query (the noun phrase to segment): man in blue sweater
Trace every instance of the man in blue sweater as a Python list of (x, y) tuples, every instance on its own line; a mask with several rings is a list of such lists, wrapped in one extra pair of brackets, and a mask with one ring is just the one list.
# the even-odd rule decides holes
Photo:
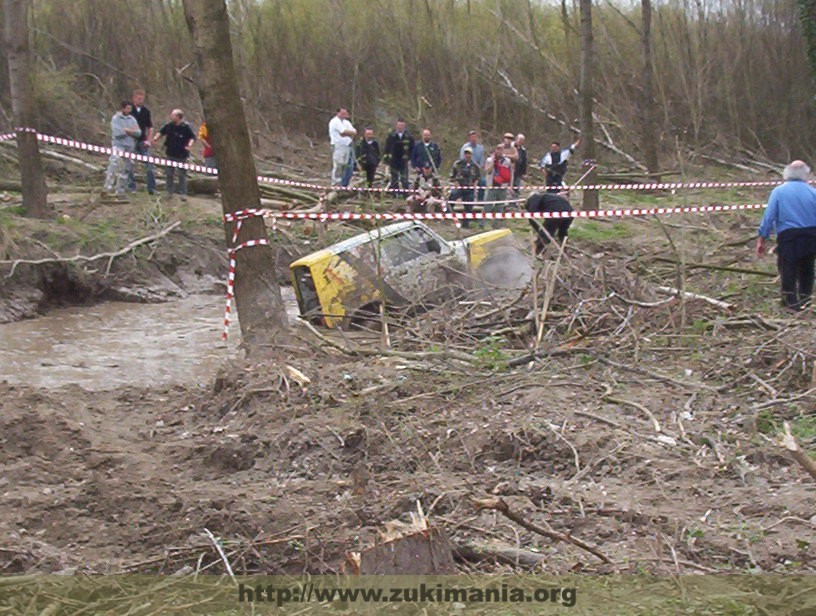
[(792, 310), (801, 310), (810, 300), (814, 285), (814, 265), (816, 261), (816, 190), (808, 184), (810, 169), (802, 160), (795, 160), (785, 167), (783, 174), (784, 183), (772, 190), (758, 233), (756, 244), (756, 254), (761, 257), (766, 251), (766, 241), (775, 230), (777, 238), (777, 260), (781, 281), (782, 303)]

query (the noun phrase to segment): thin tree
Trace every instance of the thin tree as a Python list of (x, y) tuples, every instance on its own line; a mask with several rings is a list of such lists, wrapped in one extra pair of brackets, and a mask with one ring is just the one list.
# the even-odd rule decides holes
[(642, 22), (641, 39), (643, 59), (642, 76), (642, 90), (643, 94), (642, 109), (642, 144), (647, 169), (652, 173), (657, 172), (659, 163), (658, 156), (656, 121), (656, 105), (654, 95), (654, 88), (651, 27), (652, 17), (652, 9), (651, 0), (642, 0), (641, 4)]
[[(34, 128), (37, 117), (36, 104), (33, 92), (29, 46), (28, 16), (30, 9), (30, 0), (4, 0), (4, 39), (7, 57), (13, 117), (17, 128)], [(17, 136), (18, 152), (23, 202), (24, 216), (44, 218), (48, 217), (47, 190), (36, 134), (28, 131), (18, 131)]]
[[(234, 65), (227, 9), (225, 0), (183, 0), (187, 25), (193, 40), (198, 69), (197, 84), (204, 113), (218, 160), (222, 207), (225, 214), (248, 208), (260, 208), (260, 194), (247, 125)], [(283, 341), (288, 335), (288, 319), (275, 274), (275, 264), (271, 248), (267, 245), (257, 245), (236, 251), (235, 298), (243, 340), (252, 347), (272, 346)], [(263, 218), (254, 217), (244, 220), (237, 242), (268, 239)], [(231, 247), (235, 223), (226, 223), (225, 230), (227, 244)]]
[(816, 0), (798, 0), (801, 27), (805, 39), (808, 59), (811, 67), (812, 75), (816, 78)]
[[(594, 60), (592, 17), (592, 0), (580, 0), (581, 32), (580, 73), (580, 105), (582, 153), (585, 160), (594, 161), (596, 154), (596, 147), (594, 139), (593, 105), (594, 89)], [(584, 190), (583, 195), (583, 210), (598, 210), (599, 201), (598, 190)], [(584, 179), (584, 184), (596, 184), (597, 170), (592, 168)]]

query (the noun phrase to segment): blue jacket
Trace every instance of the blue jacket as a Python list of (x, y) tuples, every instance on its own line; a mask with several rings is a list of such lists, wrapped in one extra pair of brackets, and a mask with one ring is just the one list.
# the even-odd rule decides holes
[(773, 231), (778, 235), (782, 232), (790, 229), (816, 227), (816, 190), (806, 182), (799, 180), (789, 180), (777, 187), (771, 192), (765, 213), (758, 232), (761, 237), (768, 239)]

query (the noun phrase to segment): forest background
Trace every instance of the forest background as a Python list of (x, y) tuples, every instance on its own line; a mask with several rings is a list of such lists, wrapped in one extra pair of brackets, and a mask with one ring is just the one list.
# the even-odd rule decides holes
[[(236, 64), (255, 147), (261, 151), (278, 148), (269, 135), (305, 136), (328, 149), (326, 125), (338, 104), (349, 106), (355, 126), (373, 125), (382, 139), (398, 114), (415, 130), (428, 125), (447, 146), (461, 145), (469, 128), (478, 127), (488, 141), (506, 131), (525, 132), (535, 156), (552, 140), (569, 141), (579, 131), (580, 18), (577, 0), (545, 3), (524, 0), (233, 0), (229, 3)], [(620, 169), (642, 161), (649, 146), (657, 148), (664, 168), (681, 159), (705, 161), (705, 157), (783, 162), (795, 157), (811, 159), (816, 135), (813, 108), (814, 91), (799, 14), (807, 0), (669, 0), (646, 2), (594, 2), (596, 137), (631, 155), (631, 160), (600, 147), (598, 155)], [(175, 106), (188, 110), (192, 123), (201, 119), (192, 47), (180, 0), (86, 0), (69, 3), (56, 0), (34, 0), (31, 21), (39, 131), (107, 144), (110, 115), (135, 86), (144, 87), (158, 122)], [(644, 89), (643, 4), (650, 4), (653, 95)], [(5, 57), (0, 62), (0, 125), (7, 129), (13, 125)], [(643, 123), (648, 109), (654, 110), (654, 129)]]

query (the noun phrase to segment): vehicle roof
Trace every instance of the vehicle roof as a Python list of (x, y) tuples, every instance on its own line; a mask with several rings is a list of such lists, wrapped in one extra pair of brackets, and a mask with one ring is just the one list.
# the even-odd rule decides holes
[(290, 268), (302, 266), (310, 266), (330, 256), (339, 254), (352, 249), (366, 242), (373, 241), (378, 237), (387, 237), (416, 226), (426, 226), (421, 223), (416, 221), (405, 221), (392, 224), (357, 235), (305, 256), (297, 260), (290, 264)]

